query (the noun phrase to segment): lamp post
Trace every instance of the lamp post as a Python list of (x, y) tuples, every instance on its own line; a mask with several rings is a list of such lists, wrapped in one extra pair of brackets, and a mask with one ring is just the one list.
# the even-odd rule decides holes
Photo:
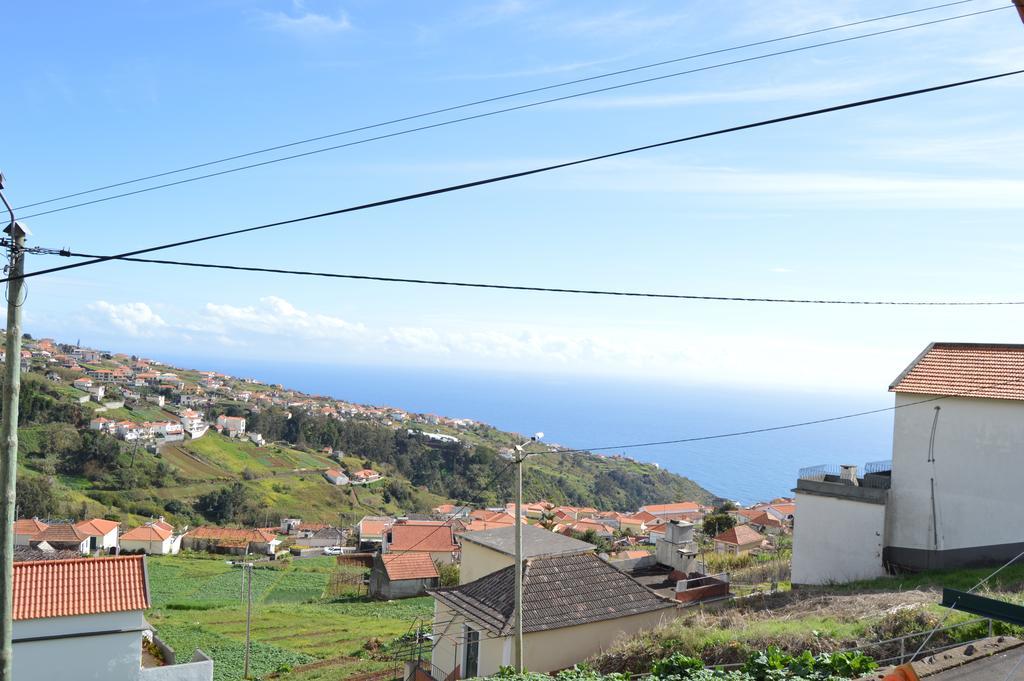
[(525, 450), (525, 446), (532, 442), (536, 442), (543, 438), (544, 434), (539, 431), (527, 441), (516, 446), (514, 451), (516, 469), (515, 506), (515, 551), (516, 561), (515, 565), (514, 624), (514, 664), (516, 671), (520, 673), (524, 672), (523, 627), (522, 607), (523, 587), (522, 581), (523, 575), (522, 513), (522, 473), (523, 463), (529, 454)]

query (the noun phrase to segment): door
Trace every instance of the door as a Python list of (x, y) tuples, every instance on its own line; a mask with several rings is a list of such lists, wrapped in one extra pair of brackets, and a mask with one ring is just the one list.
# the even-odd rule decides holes
[(462, 675), (463, 678), (471, 678), (478, 675), (479, 665), (479, 632), (468, 627), (465, 627), (465, 646), (464, 661)]

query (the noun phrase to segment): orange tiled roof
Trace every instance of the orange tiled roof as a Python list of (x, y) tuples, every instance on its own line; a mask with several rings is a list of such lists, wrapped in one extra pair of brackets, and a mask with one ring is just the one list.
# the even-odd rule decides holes
[(694, 512), (700, 511), (701, 507), (697, 502), (680, 502), (678, 503), (661, 504), (645, 505), (641, 510), (651, 514), (679, 513)]
[(757, 542), (758, 543), (764, 540), (764, 537), (747, 525), (738, 525), (714, 537), (714, 541), (738, 545), (745, 545)]
[(130, 530), (121, 535), (120, 539), (123, 541), (162, 541), (171, 536), (171, 531), (162, 528), (154, 524), (138, 527)]
[(400, 552), (408, 551), (423, 552), (446, 552), (459, 550), (454, 540), (451, 526), (420, 524), (396, 524), (391, 529), (392, 538), (389, 544), (389, 551)]
[(782, 523), (776, 518), (765, 512), (763, 512), (749, 519), (751, 524), (761, 525), (775, 527), (782, 527)]
[(33, 536), (38, 533), (47, 528), (47, 524), (35, 518), (29, 519), (19, 519), (14, 524), (14, 533), (17, 535), (26, 535)]
[(429, 555), (424, 553), (401, 553), (399, 554), (387, 554), (382, 557), (385, 569), (390, 580), (418, 579), (435, 578), (439, 576), (435, 565)]
[(13, 579), (13, 620), (21, 620), (139, 610), (149, 608), (144, 556), (123, 556), (107, 558), (37, 561), (15, 563)]
[(393, 519), (389, 518), (367, 516), (362, 519), (359, 524), (359, 533), (361, 537), (366, 536), (377, 536), (381, 535), (394, 523)]
[(49, 526), (31, 538), (32, 541), (60, 542), (65, 543), (72, 542), (81, 543), (89, 536), (82, 532), (72, 525), (68, 524), (55, 524)]
[(81, 532), (89, 536), (103, 536), (107, 534), (118, 527), (121, 523), (105, 519), (95, 518), (82, 521), (75, 524), (75, 528)]
[(266, 543), (276, 538), (276, 533), (260, 529), (242, 529), (205, 526), (192, 529), (187, 535), (197, 539), (211, 539), (221, 541), (247, 541), (259, 543)]
[(1017, 400), (1024, 400), (1024, 345), (1012, 344), (934, 343), (927, 347), (923, 353), (890, 385), (889, 390), (898, 393), (911, 393), (946, 396), (962, 396)]

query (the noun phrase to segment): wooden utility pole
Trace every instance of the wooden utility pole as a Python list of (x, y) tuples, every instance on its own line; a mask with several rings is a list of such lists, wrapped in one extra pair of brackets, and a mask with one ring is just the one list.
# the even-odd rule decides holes
[(0, 533), (0, 644), (0, 681), (13, 681), (12, 667), (13, 595), (13, 568), (16, 477), (18, 439), (18, 414), (20, 387), (21, 349), (21, 309), (23, 301), (24, 247), (28, 230), (15, 220), (13, 210), (2, 193), (4, 181), (0, 173), (0, 198), (10, 214), (10, 223), (4, 231), (10, 240), (7, 298), (8, 303), (5, 350), (5, 380), (2, 391), (2, 419), (0, 425)]

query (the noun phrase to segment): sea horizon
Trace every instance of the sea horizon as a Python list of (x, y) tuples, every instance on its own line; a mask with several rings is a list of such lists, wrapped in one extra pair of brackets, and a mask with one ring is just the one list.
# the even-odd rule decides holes
[(400, 367), (372, 367), (167, 356), (166, 361), (183, 368), (203, 368), (354, 403), (393, 407), (411, 412), (472, 419), (503, 430), (527, 434), (543, 432), (547, 442), (578, 449), (613, 447), (601, 454), (619, 454), (654, 464), (689, 478), (716, 495), (745, 504), (791, 495), (800, 467), (885, 460), (891, 457), (892, 411), (791, 429), (688, 443), (632, 448), (625, 445), (717, 435), (815, 420), (892, 406), (889, 393), (848, 395), (674, 383), (654, 380), (560, 375), (523, 375), (485, 371)]

